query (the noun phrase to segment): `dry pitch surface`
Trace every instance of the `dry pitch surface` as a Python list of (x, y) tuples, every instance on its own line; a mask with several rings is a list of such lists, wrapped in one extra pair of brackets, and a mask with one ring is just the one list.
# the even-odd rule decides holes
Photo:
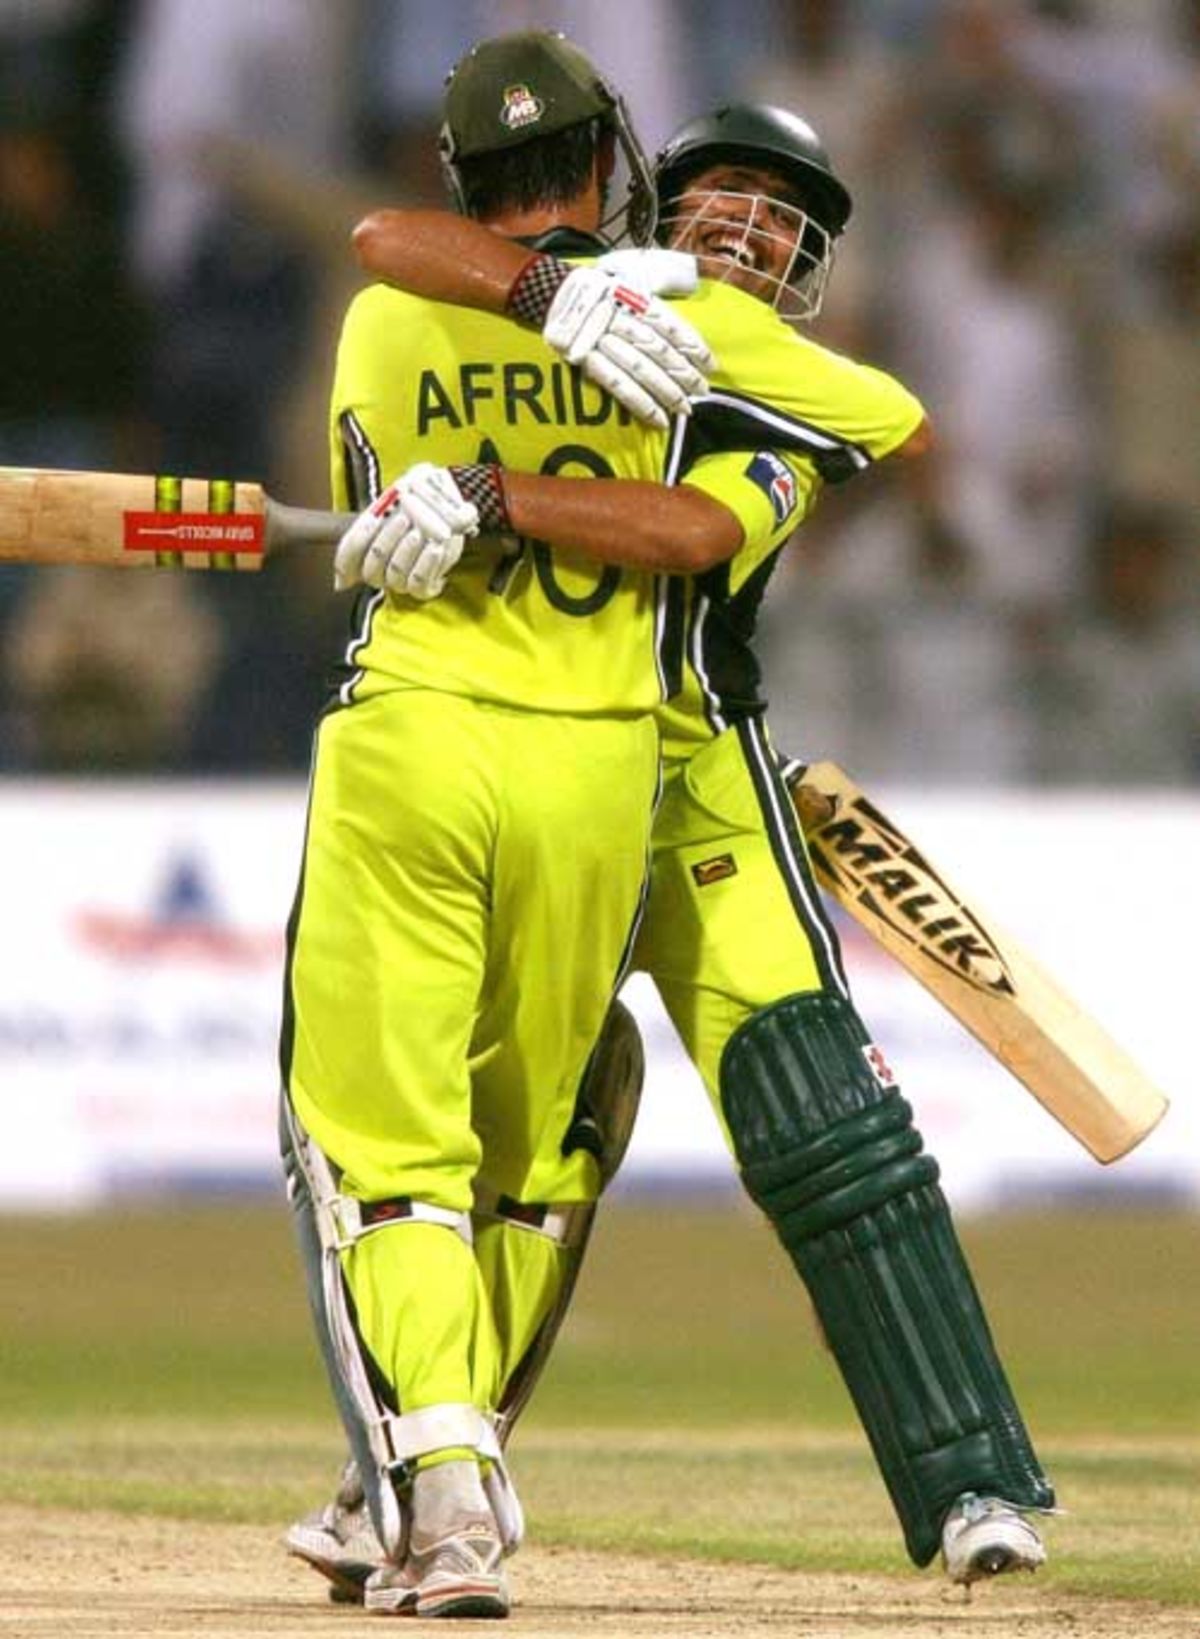
[[(1198, 1639), (1200, 1615), (1142, 1605), (1089, 1601), (1058, 1594), (1049, 1581), (1026, 1577), (977, 1589), (970, 1601), (931, 1573), (902, 1578), (818, 1575), (753, 1566), (542, 1549), (530, 1545), (511, 1565), (516, 1608), (502, 1632), (542, 1639), (591, 1639), (598, 1634), (630, 1639), (804, 1636), (809, 1639), (1124, 1639)], [(152, 1517), (0, 1508), (0, 1558), (5, 1592), (0, 1602), (0, 1633), (27, 1639), (133, 1639), (186, 1634), (208, 1639), (248, 1639), (283, 1634), (308, 1639), (387, 1632), (387, 1619), (327, 1603), (320, 1578), (284, 1554), (272, 1529), (181, 1522)], [(433, 1631), (490, 1631), (485, 1623), (441, 1622)], [(401, 1633), (416, 1632), (416, 1624), (400, 1621)]]

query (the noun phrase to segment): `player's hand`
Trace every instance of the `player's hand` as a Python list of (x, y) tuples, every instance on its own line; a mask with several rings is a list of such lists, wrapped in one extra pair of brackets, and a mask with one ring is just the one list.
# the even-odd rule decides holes
[(418, 463), (389, 485), (374, 503), (356, 518), (338, 542), (334, 562), (336, 591), (361, 583), (426, 601), (440, 595), (463, 550), (466, 538), (479, 532), (478, 508), (464, 498), (448, 469), (428, 463)]
[(680, 250), (652, 246), (648, 247), (627, 247), (607, 252), (596, 259), (596, 265), (645, 294), (663, 297), (679, 297), (694, 294), (700, 282), (696, 256)]
[(596, 265), (573, 268), (557, 291), (541, 331), (547, 343), (643, 422), (665, 429), (672, 415), (689, 413), (692, 400), (708, 391), (708, 375), (716, 363), (705, 341), (690, 324), (658, 298)]

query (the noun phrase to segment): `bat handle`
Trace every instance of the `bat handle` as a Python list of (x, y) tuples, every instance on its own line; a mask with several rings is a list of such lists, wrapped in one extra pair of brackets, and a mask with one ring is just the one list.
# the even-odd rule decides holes
[(266, 540), (267, 552), (299, 545), (314, 545), (333, 546), (353, 520), (355, 514), (293, 507), (268, 499), (266, 503)]

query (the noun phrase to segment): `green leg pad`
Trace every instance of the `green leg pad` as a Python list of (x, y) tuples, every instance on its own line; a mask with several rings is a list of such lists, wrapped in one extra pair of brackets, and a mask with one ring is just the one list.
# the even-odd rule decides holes
[(953, 1501), (965, 1490), (1000, 1497), (1021, 1508), (1052, 1509), (1055, 1496), (1038, 1463), (1003, 1369), (941, 1190), (936, 1160), (925, 1152), (906, 1100), (874, 1073), (862, 1024), (848, 1001), (822, 992), (787, 997), (752, 1017), (730, 1040), (721, 1061), (721, 1101), (747, 1190), (771, 1222), (802, 1278), (870, 1441), (916, 1565), (927, 1565), (940, 1548), (942, 1522)]

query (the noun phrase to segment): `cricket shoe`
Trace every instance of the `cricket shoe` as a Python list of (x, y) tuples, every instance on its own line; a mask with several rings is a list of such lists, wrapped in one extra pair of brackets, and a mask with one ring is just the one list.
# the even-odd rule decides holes
[(1046, 1560), (1046, 1552), (1040, 1536), (1033, 1524), (1011, 1505), (997, 1498), (983, 1497), (969, 1492), (961, 1495), (952, 1507), (943, 1526), (942, 1539), (943, 1560), (946, 1572), (952, 1582), (968, 1586), (978, 1580), (1017, 1570), (1035, 1571)]
[(407, 1558), (402, 1566), (386, 1565), (374, 1571), (366, 1583), (364, 1602), (368, 1612), (425, 1617), (497, 1619), (507, 1617), (511, 1602), (501, 1563), (503, 1549), (492, 1517), (480, 1516), (463, 1522), (452, 1534), (422, 1545), (419, 1530), (414, 1528)]
[(362, 1604), (366, 1581), (383, 1562), (383, 1554), (374, 1530), (356, 1466), (351, 1462), (344, 1470), (337, 1494), (330, 1504), (296, 1522), (285, 1533), (284, 1544), (289, 1553), (304, 1561), (328, 1579), (330, 1597), (335, 1603)]

